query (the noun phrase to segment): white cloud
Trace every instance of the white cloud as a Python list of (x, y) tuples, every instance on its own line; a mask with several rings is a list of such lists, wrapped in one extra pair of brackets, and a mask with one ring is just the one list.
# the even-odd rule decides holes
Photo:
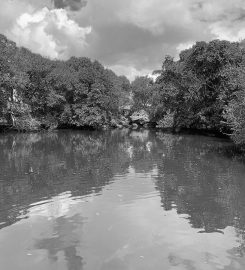
[(196, 42), (191, 41), (190, 42), (182, 43), (179, 44), (176, 49), (177, 49), (178, 54), (179, 53), (184, 50), (191, 48), (195, 43)]
[(55, 196), (51, 198), (53, 199), (50, 200), (38, 202), (38, 204), (31, 205), (31, 206), (28, 211), (28, 215), (31, 217), (40, 216), (46, 217), (49, 219), (58, 218), (64, 216), (68, 216), (70, 211), (73, 206), (78, 204), (79, 202), (80, 201), (73, 199), (71, 195), (72, 195), (70, 191), (68, 191)]
[(210, 33), (213, 38), (223, 39), (231, 41), (238, 41), (245, 38), (245, 2), (242, 0), (225, 1), (221, 0), (216, 0), (215, 2), (211, 0), (207, 0), (202, 2), (202, 6), (198, 9), (193, 12), (193, 20), (200, 20), (204, 22), (204, 26), (206, 26), (206, 30)]
[(191, 48), (195, 43), (196, 42), (190, 41), (189, 42), (181, 43), (176, 47), (176, 52), (175, 59), (178, 60), (179, 60), (179, 55), (181, 51)]
[(45, 56), (52, 58), (66, 59), (73, 55), (80, 55), (87, 45), (86, 40), (86, 36), (92, 31), (91, 27), (80, 27), (76, 22), (69, 18), (66, 10), (62, 9), (56, 9), (50, 10), (45, 7), (40, 10), (30, 13), (24, 13), (16, 19), (14, 26), (7, 33), (8, 37), (14, 40), (18, 45), (26, 47), (30, 49), (34, 52), (39, 53)]
[(122, 65), (115, 65), (107, 67), (111, 69), (117, 74), (120, 75), (124, 75), (131, 81), (132, 81), (138, 76), (145, 76), (151, 74), (152, 70), (148, 69), (141, 69), (139, 70), (132, 66)]
[[(86, 6), (79, 10), (73, 11), (68, 8), (50, 10), (44, 6), (51, 8), (50, 0), (37, 1), (33, 0), (0, 0), (0, 32), (17, 42), (19, 45), (27, 47), (34, 51), (50, 57), (65, 59), (71, 56), (86, 56), (100, 61), (105, 65), (111, 67), (115, 72), (128, 76), (131, 80), (138, 75), (145, 75), (160, 67), (165, 55), (169, 54), (176, 57), (180, 51), (187, 48), (197, 41), (203, 40), (208, 41), (219, 38), (235, 41), (245, 38), (245, 0), (226, 1), (222, 0), (128, 0), (121, 1), (109, 0), (89, 0)], [(79, 2), (71, 0), (65, 3)]]
[(239, 26), (229, 27), (225, 25), (225, 24), (221, 22), (218, 22), (211, 25), (210, 26), (210, 31), (213, 35), (219, 39), (223, 40), (227, 40), (235, 42), (238, 41), (245, 39), (245, 26), (244, 22), (243, 24)]

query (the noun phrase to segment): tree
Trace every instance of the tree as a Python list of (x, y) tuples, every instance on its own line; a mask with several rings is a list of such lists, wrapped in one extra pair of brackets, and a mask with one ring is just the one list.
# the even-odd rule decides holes
[[(18, 117), (18, 122), (24, 114), (29, 119), (34, 118), (42, 123), (40, 124), (46, 127), (59, 125), (73, 127), (71, 126), (80, 127), (87, 126), (97, 128), (109, 123), (111, 117), (119, 117), (120, 106), (126, 101), (130, 91), (130, 82), (124, 77), (119, 77), (113, 72), (105, 68), (97, 61), (92, 61), (88, 58), (82, 57), (79, 58), (73, 57), (66, 61), (51, 60), (35, 54), (24, 48), (18, 48), (15, 43), (10, 41), (5, 37), (0, 35), (0, 96), (1, 115), (6, 116), (9, 112), (9, 108), (11, 108), (11, 115)], [(14, 90), (20, 102), (13, 105), (12, 98)], [(25, 112), (24, 107), (29, 109)], [(20, 104), (27, 105), (21, 107)]]
[(142, 76), (140, 77), (136, 77), (136, 79), (132, 82), (131, 87), (133, 95), (134, 106), (134, 110), (139, 110), (143, 109), (147, 111), (149, 111), (149, 109), (152, 103), (152, 97), (153, 81), (152, 79), (147, 77), (148, 76)]
[(208, 43), (204, 42), (198, 42), (191, 48), (180, 53), (180, 60), (174, 61), (172, 57), (167, 56), (163, 64), (162, 71), (156, 82), (156, 95), (153, 103), (156, 110), (155, 115), (158, 119), (165, 116), (170, 111), (174, 117), (173, 126), (179, 128), (189, 128), (211, 130), (224, 133), (227, 129), (227, 124), (225, 123), (223, 113), (225, 105), (227, 105), (231, 99), (234, 89), (227, 84), (231, 83), (230, 76), (235, 80), (236, 74), (231, 75), (231, 70), (239, 67), (243, 68), (244, 64), (244, 50), (240, 48), (239, 43), (233, 43), (226, 41), (215, 40)]

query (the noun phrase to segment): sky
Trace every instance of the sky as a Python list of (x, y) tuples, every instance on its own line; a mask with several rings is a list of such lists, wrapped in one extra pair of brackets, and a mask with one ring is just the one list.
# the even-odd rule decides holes
[(119, 75), (126, 75), (131, 81), (136, 76), (148, 74), (155, 70), (160, 68), (165, 55), (171, 55), (177, 58), (180, 51), (190, 47), (197, 41), (209, 41), (215, 39), (224, 39), (232, 41), (238, 41), (245, 38), (245, 0), (239, 0), (226, 1), (222, 0), (37, 0), (0, 0), (0, 32), (21, 46), (28, 48), (32, 51), (53, 59), (68, 59), (72, 56), (82, 57), (83, 56), (98, 60), (105, 66), (111, 69)]

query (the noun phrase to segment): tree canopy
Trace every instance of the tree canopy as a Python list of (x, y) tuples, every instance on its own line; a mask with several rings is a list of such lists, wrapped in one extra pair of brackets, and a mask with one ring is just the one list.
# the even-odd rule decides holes
[(72, 57), (66, 61), (52, 60), (33, 53), (26, 49), (17, 47), (15, 43), (0, 34), (0, 118), (4, 118), (15, 128), (23, 130), (44, 127), (101, 128), (123, 117), (125, 108), (130, 108), (131, 113), (144, 110), (148, 113), (151, 122), (159, 127), (170, 127), (176, 130), (184, 129), (207, 130), (230, 135), (238, 145), (245, 145), (245, 54), (244, 43), (215, 40), (209, 42), (199, 41), (191, 48), (180, 52), (178, 60), (168, 55), (164, 59), (161, 70), (154, 72), (160, 74), (155, 81), (147, 76), (137, 77), (131, 84), (125, 76), (117, 76), (113, 71), (106, 68), (97, 61), (92, 61), (88, 58), (82, 57)]
[[(4, 36), (0, 34), (0, 88), (1, 94), (0, 102), (1, 114), (6, 116), (10, 114), (17, 119), (19, 124), (25, 117), (27, 122), (31, 119), (36, 119), (40, 125), (47, 126), (54, 125), (59, 126), (99, 128), (109, 123), (111, 119), (117, 117), (120, 110), (120, 106), (127, 102), (130, 90), (130, 84), (126, 77), (118, 76), (113, 72), (105, 68), (97, 61), (92, 61), (88, 58), (83, 57), (79, 58), (73, 57), (66, 61), (51, 60), (35, 54), (24, 48), (18, 48), (15, 43), (10, 41)], [(23, 102), (28, 110), (24, 111), (19, 108)], [(13, 91), (16, 91), (17, 100), (13, 100)], [(15, 111), (12, 110), (13, 104), (16, 108)]]

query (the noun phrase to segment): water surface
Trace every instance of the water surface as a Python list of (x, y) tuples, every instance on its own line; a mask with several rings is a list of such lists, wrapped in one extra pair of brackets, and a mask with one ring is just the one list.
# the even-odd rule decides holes
[(173, 135), (160, 132), (123, 130), (108, 132), (62, 131), (52, 133), (20, 134), (0, 135), (0, 270), (7, 270), (119, 270), (152, 270), (183, 269), (191, 270), (236, 269), (241, 270), (245, 268), (245, 164), (223, 151), (228, 148), (231, 143), (223, 139), (188, 135)]

